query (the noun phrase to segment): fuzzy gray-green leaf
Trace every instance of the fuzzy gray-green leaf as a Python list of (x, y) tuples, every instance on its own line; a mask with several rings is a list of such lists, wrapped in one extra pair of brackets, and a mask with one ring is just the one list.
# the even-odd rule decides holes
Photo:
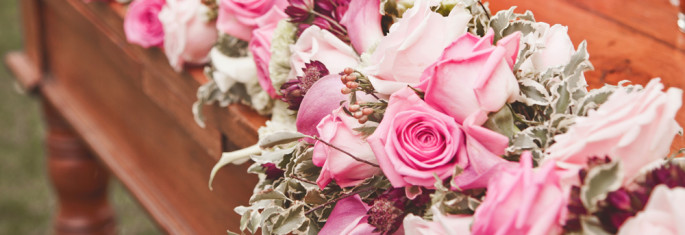
[(256, 194), (255, 194), (251, 197), (249, 202), (252, 203), (263, 200), (284, 200), (288, 198), (282, 193), (276, 190), (270, 189), (267, 190)]
[(609, 192), (617, 190), (621, 186), (623, 178), (623, 174), (619, 160), (610, 163), (596, 166), (588, 171), (585, 181), (586, 182), (581, 188), (581, 194), (580, 196), (581, 200), (590, 213), (595, 212), (597, 208), (597, 201), (603, 200)]
[(279, 131), (270, 134), (260, 139), (259, 143), (259, 147), (263, 149), (273, 147), (282, 144), (286, 144), (292, 142), (297, 141), (308, 136), (298, 132), (290, 131)]

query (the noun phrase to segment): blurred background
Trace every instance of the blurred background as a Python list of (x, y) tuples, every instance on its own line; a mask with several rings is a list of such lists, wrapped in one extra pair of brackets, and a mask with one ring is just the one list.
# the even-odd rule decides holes
[[(52, 234), (51, 224), (56, 208), (56, 200), (46, 174), (43, 138), (45, 133), (38, 100), (22, 93), (15, 83), (15, 79), (3, 64), (0, 68), (0, 234)], [(146, 213), (118, 181), (112, 180), (110, 187), (110, 201), (116, 210), (119, 234), (160, 234), (159, 230)], [(17, 6), (18, 0), (0, 0), (0, 55), (22, 48), (21, 30)]]

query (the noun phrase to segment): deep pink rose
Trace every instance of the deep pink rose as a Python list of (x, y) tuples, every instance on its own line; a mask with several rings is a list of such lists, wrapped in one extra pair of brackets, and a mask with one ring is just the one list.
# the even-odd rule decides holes
[(499, 134), (478, 126), (463, 127), (451, 117), (434, 109), (420, 99), (412, 89), (406, 88), (398, 91), (391, 96), (383, 119), (373, 134), (367, 138), (383, 172), (395, 188), (414, 185), (432, 188), (435, 182), (434, 174), (443, 179), (450, 177), (457, 166), (464, 169), (463, 173), (455, 178), (459, 187), (463, 189), (469, 188), (484, 187), (488, 180), (483, 174), (490, 175), (488, 169), (506, 161), (499, 157), (507, 146), (508, 138)]
[(340, 23), (347, 28), (349, 38), (356, 51), (360, 54), (368, 50), (382, 38), (383, 34), (381, 26), (381, 15), (379, 12), (380, 4), (380, 0), (351, 0), (347, 11), (341, 20)]
[(659, 185), (653, 191), (643, 211), (639, 212), (636, 216), (627, 220), (619, 229), (618, 234), (623, 235), (660, 234), (661, 235), (680, 235), (685, 234), (685, 210), (685, 188), (679, 187), (670, 189), (665, 185)]
[(205, 14), (209, 9), (198, 0), (179, 0), (167, 2), (159, 14), (160, 21), (163, 25), (164, 31), (164, 50), (171, 65), (176, 71), (181, 71), (184, 63), (197, 64), (203, 64), (209, 62), (209, 53), (218, 38), (218, 34), (215, 26), (215, 22), (209, 22)]
[(220, 0), (217, 22), (217, 27), (221, 32), (246, 41), (250, 41), (252, 36), (252, 31), (258, 27), (257, 19), (268, 12), (274, 6), (282, 12), (287, 4), (287, 0)]
[[(317, 179), (317, 183), (322, 190), (331, 180), (335, 180), (337, 184), (343, 187), (355, 186), (367, 178), (380, 173), (380, 169), (365, 163), (356, 160), (346, 154), (327, 145), (319, 141), (314, 145), (313, 160), (315, 165), (322, 167), (321, 176)], [(373, 152), (367, 142), (363, 139), (361, 134), (353, 128), (363, 127), (355, 118), (347, 115), (340, 106), (330, 114), (322, 119), (317, 128), (320, 138), (324, 141), (353, 155), (358, 158), (374, 163), (377, 163), (376, 159)]]
[(164, 32), (162, 24), (159, 19), (158, 15), (165, 3), (165, 0), (135, 0), (128, 7), (124, 20), (124, 30), (128, 42), (140, 45), (145, 48), (148, 48), (154, 46), (162, 46), (164, 39)]
[(530, 152), (525, 152), (521, 157), (520, 166), (516, 168), (508, 168), (492, 178), (487, 188), (487, 195), (475, 212), (472, 228), (472, 234), (538, 234), (543, 235), (560, 233), (564, 222), (568, 198), (568, 194), (562, 187), (559, 177), (554, 170), (554, 164), (546, 164), (537, 169), (533, 170), (532, 159)]
[(360, 63), (359, 58), (354, 49), (331, 33), (316, 26), (309, 26), (300, 36), (294, 45), (291, 46), (292, 55), (290, 61), (291, 65), (291, 69), (288, 80), (304, 75), (303, 68), (305, 68), (305, 64), (315, 60), (323, 63), (331, 74), (338, 74), (348, 67), (355, 67)]
[(473, 217), (469, 215), (444, 215), (435, 205), (431, 209), (433, 216), (433, 221), (427, 221), (420, 217), (410, 214), (405, 217), (403, 223), (404, 231), (405, 235), (451, 235), (470, 234), (470, 227)]
[(272, 84), (269, 71), (269, 63), (271, 56), (271, 40), (273, 39), (273, 35), (279, 21), (287, 17), (283, 11), (275, 7), (256, 20), (259, 27), (252, 32), (252, 37), (249, 43), (249, 49), (252, 54), (257, 69), (257, 73), (260, 85), (273, 99), (279, 96)]
[(367, 213), (369, 206), (362, 202), (359, 194), (339, 200), (336, 204), (328, 219), (323, 227), (319, 232), (319, 234), (335, 234), (358, 235), (364, 235), (371, 234), (375, 227), (368, 224), (367, 220), (368, 218)]
[(417, 0), (412, 8), (406, 11), (401, 19), (392, 25), (388, 34), (380, 40), (376, 49), (372, 53), (368, 62), (369, 66), (362, 68), (363, 73), (369, 75), (374, 88), (381, 94), (389, 95), (398, 90), (410, 85), (419, 84), (421, 75), (426, 68), (437, 60), (448, 45), (465, 33), (472, 14), (457, 5), (446, 18), (430, 9), (432, 1), (426, 0)]
[[(437, 109), (453, 117), (461, 124), (467, 117), (479, 112), (487, 113), (497, 111), (509, 101), (514, 101), (519, 93), (518, 81), (512, 71), (513, 65), (518, 52), (520, 33), (513, 34), (498, 41), (497, 46), (492, 46), (493, 32), (492, 29), (485, 37), (481, 38), (468, 33), (463, 36), (447, 47), (438, 61), (425, 71), (421, 79), (425, 88), (425, 101)], [(479, 125), (483, 123), (475, 123)]]
[(549, 160), (555, 160), (561, 165), (584, 167), (589, 157), (602, 156), (607, 156), (613, 159), (620, 159), (625, 173), (624, 184), (631, 182), (637, 177), (641, 168), (656, 160), (664, 158), (668, 153), (672, 140), (680, 128), (674, 118), (682, 103), (682, 89), (670, 88), (665, 93), (661, 90), (664, 88), (659, 79), (652, 79), (645, 88), (639, 91), (629, 91), (629, 88), (623, 87), (618, 89), (596, 110), (590, 111), (586, 117), (578, 117), (566, 133), (555, 136), (555, 143), (548, 148)]

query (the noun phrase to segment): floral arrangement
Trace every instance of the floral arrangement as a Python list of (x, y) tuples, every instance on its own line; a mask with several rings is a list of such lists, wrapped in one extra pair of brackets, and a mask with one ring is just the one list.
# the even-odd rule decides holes
[(234, 209), (241, 217), (241, 232), (272, 234), (467, 234), (548, 234), (571, 233), (608, 234), (641, 234), (654, 231), (675, 234), (685, 233), (681, 208), (685, 208), (685, 164), (678, 153), (669, 154), (672, 138), (682, 130), (674, 119), (682, 101), (682, 90), (674, 88), (665, 89), (658, 78), (643, 86), (624, 83), (589, 90), (583, 72), (593, 69), (584, 41), (576, 49), (563, 26), (536, 22), (531, 12), (516, 13), (514, 8), (492, 14), (485, 3), (472, 0), (231, 0), (212, 1), (186, 0), (133, 0), (124, 22), (128, 40), (145, 47), (162, 46), (173, 66), (211, 61), (204, 71), (213, 80), (199, 88), (194, 113), (202, 126), (201, 106), (217, 101), (222, 105), (240, 101), (272, 117), (259, 131), (260, 141), (255, 146), (224, 154), (211, 175), (227, 164), (254, 161), (248, 171), (260, 177), (248, 205)]

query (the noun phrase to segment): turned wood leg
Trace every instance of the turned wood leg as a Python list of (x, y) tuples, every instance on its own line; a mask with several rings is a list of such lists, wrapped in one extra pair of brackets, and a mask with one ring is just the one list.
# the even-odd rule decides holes
[(70, 126), (49, 103), (45, 100), (43, 106), (47, 129), (46, 143), (47, 149), (47, 160), (49, 175), (58, 197), (58, 210), (54, 222), (55, 234), (115, 234), (115, 228), (114, 213), (107, 200), (107, 189), (109, 177), (109, 173), (90, 152), (88, 148)]

